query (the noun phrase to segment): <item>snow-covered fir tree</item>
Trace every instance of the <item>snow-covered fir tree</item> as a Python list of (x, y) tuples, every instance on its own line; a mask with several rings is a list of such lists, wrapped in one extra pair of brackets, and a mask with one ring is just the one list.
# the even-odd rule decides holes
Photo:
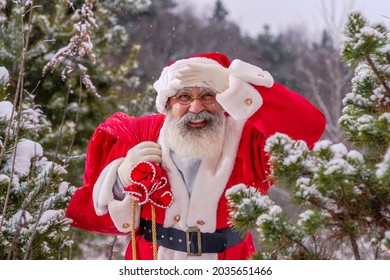
[(272, 177), (277, 178), (280, 184), (287, 187), (291, 186), (292, 200), (304, 209), (296, 221), (282, 211), (281, 207), (274, 205), (268, 197), (263, 197), (252, 188), (247, 189), (246, 186), (238, 185), (227, 194), (232, 210), (232, 223), (239, 230), (244, 231), (248, 226), (257, 228), (261, 248), (253, 258), (262, 259), (390, 259), (390, 63), (390, 29), (383, 24), (370, 25), (360, 12), (354, 12), (349, 15), (345, 30), (346, 38), (341, 51), (343, 59), (350, 67), (355, 68), (355, 75), (352, 80), (352, 89), (343, 100), (344, 107), (339, 122), (347, 138), (356, 149), (348, 149), (346, 145), (325, 140), (318, 142), (311, 151), (303, 141), (295, 141), (282, 134), (276, 134), (267, 139), (266, 151), (270, 154)]
[[(75, 184), (82, 184), (82, 168), (78, 167), (84, 163), (84, 155), (88, 141), (97, 125), (114, 112), (121, 111), (135, 115), (140, 112), (129, 111), (134, 107), (133, 100), (139, 99), (137, 95), (150, 96), (150, 90), (146, 89), (144, 94), (134, 92), (134, 88), (139, 86), (139, 78), (131, 72), (137, 67), (137, 57), (140, 46), (132, 43), (123, 25), (119, 24), (117, 13), (140, 13), (148, 10), (151, 0), (120, 0), (116, 1), (72, 0), (63, 0), (55, 1), (39, 0), (3, 1), (0, 7), (0, 66), (5, 66), (12, 77), (17, 77), (20, 69), (23, 48), (22, 44), (28, 42), (28, 51), (25, 57), (25, 80), (24, 87), (30, 92), (35, 92), (34, 101), (40, 105), (52, 127), (52, 131), (39, 141), (44, 147), (45, 156), (52, 157), (57, 144), (57, 136), (61, 134), (59, 158), (68, 164), (69, 180)], [(10, 79), (11, 92), (6, 100), (11, 100), (17, 85), (17, 79)], [(121, 61), (115, 61), (115, 57), (121, 57)]]
[[(27, 1), (0, 1), (0, 47), (1, 147), (0, 214), (1, 222), (0, 259), (55, 259), (72, 258), (79, 247), (71, 247), (72, 242), (69, 236), (75, 231), (68, 231), (70, 221), (65, 218), (64, 212), (73, 189), (66, 180), (81, 184), (82, 156), (89, 138), (96, 125), (110, 114), (124, 108), (139, 109), (137, 103), (130, 100), (140, 97), (129, 94), (138, 84), (138, 78), (131, 75), (130, 71), (136, 66), (136, 59), (139, 45), (133, 46), (127, 54), (123, 53), (123, 59), (118, 63), (111, 61), (111, 55), (120, 53), (129, 43), (124, 27), (118, 24), (115, 13), (120, 11), (135, 13), (145, 11), (150, 5), (150, 0), (92, 1), (70, 1), (66, 0), (56, 1), (50, 4), (44, 0)], [(81, 156), (81, 161), (73, 160)]]
[[(42, 145), (30, 139), (36, 139), (48, 129), (48, 123), (40, 107), (34, 104), (30, 95), (20, 106), (21, 110), (19, 113), (10, 101), (0, 101), (0, 139), (1, 151), (0, 174), (0, 259), (65, 259), (70, 256), (72, 243), (69, 231), (70, 220), (65, 217), (64, 210), (75, 188), (62, 179), (67, 172), (64, 167), (48, 160), (43, 155)], [(9, 75), (6, 67), (0, 67), (0, 96), (6, 95), (8, 86)]]

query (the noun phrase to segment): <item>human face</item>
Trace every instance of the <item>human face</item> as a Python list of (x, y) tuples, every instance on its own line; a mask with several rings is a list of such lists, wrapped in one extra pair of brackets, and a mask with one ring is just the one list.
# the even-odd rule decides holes
[[(197, 114), (203, 111), (216, 115), (220, 113), (222, 109), (221, 105), (215, 100), (215, 96), (212, 97), (208, 95), (216, 95), (211, 89), (202, 87), (186, 87), (181, 89), (180, 89), (174, 97), (169, 98), (168, 102), (171, 113), (174, 120), (179, 120), (186, 114), (190, 112)], [(194, 121), (188, 123), (189, 126), (195, 128), (201, 128), (206, 125), (207, 125), (207, 121)], [(180, 103), (178, 99), (181, 98), (184, 100), (189, 98), (192, 97), (192, 101), (188, 104), (184, 104)], [(206, 100), (202, 103), (201, 99)]]
[(168, 110), (166, 117), (167, 144), (171, 151), (178, 155), (178, 156), (203, 159), (215, 157), (220, 154), (223, 144), (225, 138), (226, 120), (223, 110), (220, 110), (218, 114), (213, 114), (205, 110), (198, 113), (188, 112), (183, 115), (178, 121), (173, 118), (172, 110)]

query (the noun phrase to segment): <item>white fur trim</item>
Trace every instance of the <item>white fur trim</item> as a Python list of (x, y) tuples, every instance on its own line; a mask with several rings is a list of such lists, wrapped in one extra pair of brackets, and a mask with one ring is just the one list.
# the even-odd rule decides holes
[(230, 75), (229, 80), (229, 88), (216, 96), (217, 101), (219, 102), (226, 112), (233, 117), (237, 121), (245, 120), (251, 117), (262, 105), (263, 101), (261, 96), (259, 92), (252, 86), (248, 83), (241, 79)]
[(165, 122), (162, 128), (161, 127), (160, 136), (158, 142), (160, 144), (162, 152), (162, 168), (167, 172), (169, 183), (171, 187), (171, 191), (173, 195), (173, 201), (171, 207), (167, 209), (165, 213), (164, 226), (167, 227), (174, 227), (183, 230), (187, 229), (188, 227), (186, 224), (186, 219), (181, 219), (177, 223), (174, 218), (176, 215), (180, 215), (182, 217), (186, 217), (188, 209), (189, 201), (189, 196), (188, 191), (182, 177), (180, 173), (176, 167), (170, 155), (170, 151), (167, 145), (167, 130)]
[[(245, 123), (244, 121), (238, 122), (230, 117), (227, 117), (226, 135), (222, 154), (211, 160), (202, 160), (193, 184), (193, 189), (190, 199), (184, 182), (179, 172), (171, 159), (169, 149), (166, 144), (167, 133), (165, 123), (161, 130), (159, 140), (162, 150), (162, 167), (167, 171), (170, 184), (174, 199), (171, 207), (166, 210), (164, 225), (166, 227), (174, 227), (182, 230), (186, 230), (190, 227), (198, 227), (203, 232), (215, 232), (216, 228), (216, 219), (218, 203), (227, 183), (234, 165), (237, 151), (243, 127)], [(181, 216), (180, 222), (176, 222), (174, 218), (177, 214)], [(204, 221), (203, 225), (198, 224), (197, 221)]]
[[(117, 169), (124, 159), (124, 157), (113, 161), (102, 170), (93, 188), (93, 194), (92, 192), (95, 212), (99, 216), (109, 213), (112, 220), (117, 229), (121, 232), (126, 233), (131, 231), (131, 224), (132, 220), (131, 211), (131, 199), (127, 194), (122, 201), (114, 200), (113, 187), (117, 179)], [(136, 228), (139, 224), (140, 208), (137, 204), (136, 209)]]
[[(254, 65), (235, 59), (232, 62), (229, 68), (229, 88), (217, 96), (217, 100), (230, 115), (236, 120), (242, 120), (247, 119), (253, 115), (262, 105), (262, 99), (259, 93), (248, 83), (271, 88), (274, 82), (272, 77), (269, 72), (265, 71)], [(199, 63), (220, 65), (218, 62), (210, 58), (200, 57), (192, 57), (194, 58), (182, 59), (177, 61), (169, 66), (164, 68), (159, 78), (153, 85), (157, 93), (156, 104), (157, 110), (161, 113), (166, 114), (166, 106), (168, 98), (174, 96), (178, 90), (183, 86), (176, 77), (177, 71), (183, 69), (190, 63)], [(201, 81), (186, 85), (187, 86), (210, 86)]]
[[(176, 93), (182, 86), (176, 78), (177, 71), (186, 67), (190, 63), (196, 63), (213, 64), (220, 65), (218, 62), (212, 59), (204, 57), (195, 57), (191, 58), (178, 60), (172, 64), (163, 68), (162, 72), (158, 80), (154, 82), (153, 86), (157, 92), (156, 104), (157, 110), (161, 113), (166, 114), (166, 106), (168, 98), (174, 96)], [(186, 85), (187, 86), (195, 86), (210, 87), (210, 86), (201, 81), (195, 83)]]
[[(190, 227), (196, 227), (200, 228), (202, 232), (215, 232), (216, 228), (217, 209), (219, 201), (225, 189), (235, 162), (239, 143), (241, 138), (242, 130), (245, 123), (244, 121), (238, 122), (228, 116), (222, 154), (213, 160), (204, 160), (202, 161), (193, 184), (193, 190), (190, 199), (187, 221), (187, 225)], [(199, 225), (197, 221), (203, 221), (204, 225)]]
[[(132, 227), (132, 213), (131, 209), (132, 201), (130, 196), (126, 195), (123, 201), (113, 200), (108, 204), (108, 208), (110, 216), (113, 222), (116, 227), (120, 232), (127, 233), (131, 231)], [(134, 228), (136, 228), (139, 226), (140, 218), (140, 212), (141, 208), (137, 203), (136, 208), (136, 216)]]
[(260, 86), (271, 88), (274, 82), (272, 77), (269, 72), (265, 71), (254, 65), (235, 59), (229, 67), (229, 88), (217, 95), (216, 99), (227, 112), (237, 121), (248, 119), (262, 106), (263, 101), (260, 94), (250, 83)]
[(117, 178), (117, 170), (120, 164), (123, 162), (124, 158), (120, 158), (113, 161), (103, 169), (98, 178), (93, 188), (93, 192), (92, 194), (95, 212), (99, 216), (106, 214), (108, 211), (108, 203), (114, 199), (113, 192), (112, 190)]

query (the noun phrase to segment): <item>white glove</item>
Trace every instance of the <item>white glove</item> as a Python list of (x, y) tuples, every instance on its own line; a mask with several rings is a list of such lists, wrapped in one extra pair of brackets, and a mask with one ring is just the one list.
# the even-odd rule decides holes
[(220, 65), (211, 64), (195, 63), (190, 63), (183, 69), (178, 71), (176, 78), (180, 81), (180, 84), (190, 84), (198, 82), (204, 82), (209, 85), (215, 89), (219, 92), (225, 91), (229, 86), (229, 69), (226, 68)]
[(148, 161), (158, 163), (162, 163), (162, 152), (160, 147), (156, 142), (145, 141), (135, 146), (128, 151), (125, 159), (118, 168), (117, 172), (120, 179), (124, 186), (127, 186), (131, 184), (130, 177), (130, 173), (133, 167), (140, 162), (144, 161)]
[(255, 85), (262, 86), (270, 88), (274, 84), (273, 78), (270, 73), (261, 69), (261, 68), (246, 62), (244, 62), (238, 59), (234, 59), (229, 68), (230, 74), (235, 77), (243, 80), (247, 82)]

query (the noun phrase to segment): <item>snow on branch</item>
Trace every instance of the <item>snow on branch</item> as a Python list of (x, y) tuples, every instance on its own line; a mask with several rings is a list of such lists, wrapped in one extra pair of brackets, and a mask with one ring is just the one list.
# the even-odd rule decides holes
[[(96, 28), (98, 27), (94, 18), (93, 9), (94, 0), (85, 0), (85, 2), (80, 9), (76, 10), (72, 18), (75, 22), (73, 26), (73, 36), (70, 40), (69, 44), (57, 51), (57, 53), (53, 56), (51, 60), (43, 69), (43, 76), (50, 70), (52, 71), (57, 68), (59, 65), (67, 60), (71, 61), (71, 66), (67, 65), (64, 68), (62, 72), (62, 78), (65, 79), (68, 77), (77, 69), (80, 74), (82, 82), (86, 88), (97, 96), (100, 97), (87, 72), (87, 68), (80, 62), (86, 55), (92, 64), (96, 64), (96, 57), (93, 51), (93, 46), (91, 39), (92, 28)], [(72, 7), (73, 7), (73, 3), (69, 2)]]

